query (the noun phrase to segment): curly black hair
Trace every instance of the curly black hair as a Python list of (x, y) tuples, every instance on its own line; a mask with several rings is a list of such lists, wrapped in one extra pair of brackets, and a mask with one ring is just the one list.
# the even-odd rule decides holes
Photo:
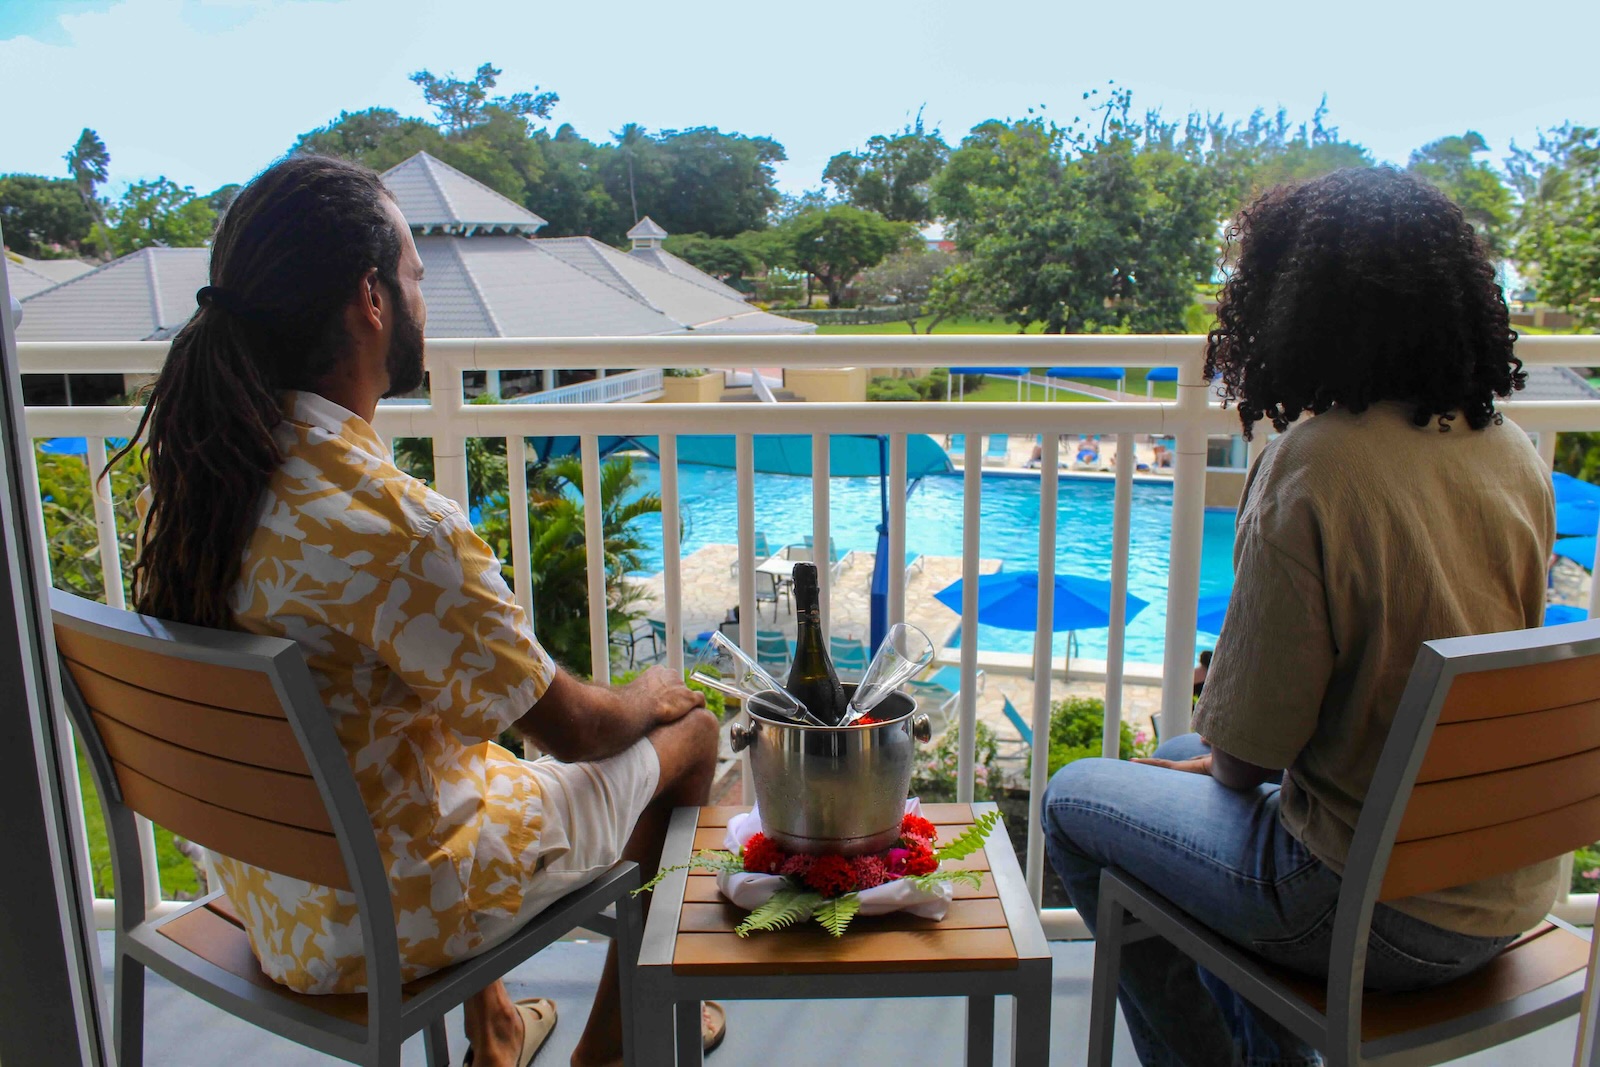
[(1220, 296), (1217, 325), (1208, 336), (1205, 373), (1238, 409), (1246, 439), (1261, 418), (1281, 433), (1304, 412), (1319, 414), (1335, 406), (1357, 414), (1379, 400), (1409, 403), (1418, 427), (1437, 419), (1443, 432), (1458, 415), (1474, 430), (1500, 419), (1493, 402), (1526, 384), (1504, 298), (1483, 245), (1459, 208), (1434, 186), (1388, 167), (1344, 169), (1306, 183), (1274, 187), (1243, 210), (1228, 229), (1228, 243), (1239, 255)]

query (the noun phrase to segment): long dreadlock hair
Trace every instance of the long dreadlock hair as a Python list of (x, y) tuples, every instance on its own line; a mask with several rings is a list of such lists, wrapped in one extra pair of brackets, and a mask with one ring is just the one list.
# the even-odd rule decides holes
[(212, 627), (231, 628), (230, 592), (240, 573), (243, 551), (258, 522), (262, 494), (282, 459), (272, 431), (281, 420), (279, 391), (314, 387), (337, 365), (350, 346), (342, 312), (370, 270), (397, 295), (401, 237), (383, 205), (388, 193), (371, 169), (326, 157), (303, 154), (275, 163), (243, 189), (220, 222), (210, 255), (209, 284), (197, 294), (198, 310), (174, 338), (133, 439), (111, 459), (113, 464), (138, 446), (145, 450), (152, 500), (132, 577), (137, 610), (162, 619)]

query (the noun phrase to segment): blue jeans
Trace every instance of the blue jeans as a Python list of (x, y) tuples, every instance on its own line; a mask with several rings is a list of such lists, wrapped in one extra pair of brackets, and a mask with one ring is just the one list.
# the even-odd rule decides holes
[[(1093, 933), (1096, 925), (1100, 872), (1115, 865), (1174, 902), (1205, 926), (1262, 958), (1307, 975), (1326, 978), (1340, 879), (1280, 824), (1278, 785), (1234, 792), (1209, 777), (1115, 760), (1083, 759), (1064, 767), (1053, 777), (1043, 802), (1047, 852), (1071, 899)], [(1159, 936), (1123, 947), (1119, 999), (1142, 1065), (1289, 1067), (1321, 1063), (1316, 1051), (1251, 1005)], [(1513, 937), (1487, 938), (1452, 933), (1379, 904), (1373, 918), (1366, 971), (1366, 988), (1387, 991), (1419, 989), (1453, 980), (1489, 962)], [(1197, 757), (1208, 750), (1192, 733), (1163, 743), (1156, 754), (1173, 761)]]

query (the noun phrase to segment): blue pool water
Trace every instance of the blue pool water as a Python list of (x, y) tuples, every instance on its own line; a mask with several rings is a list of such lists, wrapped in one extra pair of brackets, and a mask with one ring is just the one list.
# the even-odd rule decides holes
[[(1150, 603), (1128, 626), (1126, 658), (1129, 662), (1161, 663), (1165, 632), (1165, 607), (1172, 493), (1170, 484), (1134, 484), (1129, 577), (1130, 591)], [(1109, 481), (1063, 477), (1059, 495), (1056, 570), (1109, 581), (1112, 555), (1111, 533), (1114, 485)], [(1038, 567), (1039, 483), (1035, 479), (985, 474), (980, 519), (980, 556), (1003, 561), (1003, 570), (1029, 571)], [(709, 544), (737, 543), (735, 471), (684, 464), (679, 469), (680, 509), (684, 527), (682, 551), (685, 556)], [(963, 535), (962, 480), (958, 474), (925, 478), (907, 500), (907, 551), (940, 556), (961, 556)], [(810, 477), (755, 474), (755, 528), (766, 536), (774, 552), (811, 534), (812, 494)], [(880, 510), (879, 482), (870, 478), (834, 478), (831, 487), (830, 527), (838, 550), (875, 551)], [(1224, 591), (1232, 584), (1233, 512), (1206, 511), (1200, 595)], [(1032, 652), (1033, 633), (979, 626), (979, 647), (991, 651)], [(659, 515), (641, 520), (641, 532), (649, 545), (644, 573), (655, 574), (661, 567)], [(1105, 659), (1107, 630), (1078, 632), (1077, 655)], [(659, 491), (659, 469), (654, 462), (635, 462), (646, 491)], [(1066, 634), (1055, 635), (1056, 656), (1066, 651)], [(1202, 634), (1202, 648), (1211, 642)]]

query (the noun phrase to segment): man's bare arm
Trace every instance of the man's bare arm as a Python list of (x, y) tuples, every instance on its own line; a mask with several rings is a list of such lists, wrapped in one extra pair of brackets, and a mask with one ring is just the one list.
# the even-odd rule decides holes
[(662, 667), (652, 667), (629, 684), (618, 687), (605, 687), (582, 682), (560, 668), (544, 694), (514, 726), (547, 753), (564, 762), (583, 762), (604, 759), (622, 752), (659, 725), (675, 721), (704, 704), (704, 696), (684, 685), (681, 678)]

